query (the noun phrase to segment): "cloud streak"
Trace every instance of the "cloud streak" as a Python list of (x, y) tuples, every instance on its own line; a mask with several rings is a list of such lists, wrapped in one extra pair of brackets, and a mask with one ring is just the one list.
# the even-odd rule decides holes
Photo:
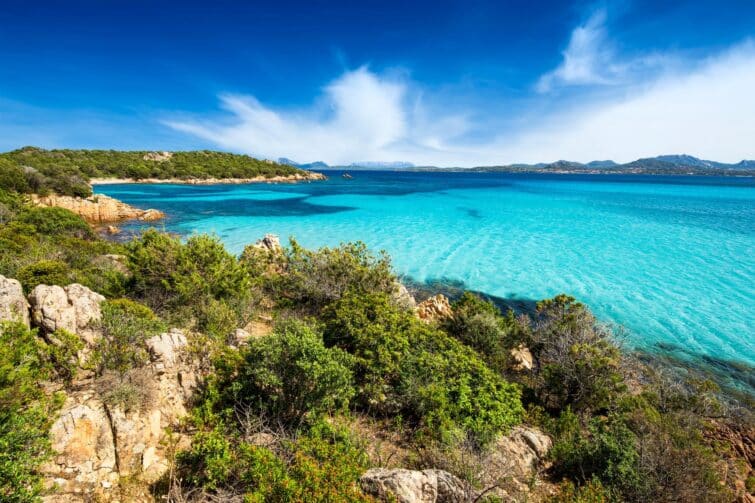
[[(682, 153), (729, 162), (755, 157), (755, 119), (755, 46), (750, 40), (703, 61), (689, 61), (683, 71), (676, 65), (663, 65), (672, 58), (660, 57), (620, 60), (612, 49), (605, 26), (605, 13), (598, 12), (573, 32), (560, 66), (540, 78), (534, 98), (549, 104), (537, 119), (520, 128), (497, 129), (505, 109), (493, 103), (487, 110), (460, 109), (447, 101), (439, 102), (418, 83), (379, 75), (365, 67), (348, 71), (326, 86), (313, 105), (301, 110), (274, 109), (249, 96), (221, 95), (222, 116), (175, 119), (164, 122), (173, 129), (204, 139), (223, 148), (269, 158), (288, 157), (303, 162), (322, 160), (331, 164), (344, 164), (356, 161), (409, 161), (419, 165), (468, 166), (547, 161), (563, 158), (580, 161), (610, 158), (620, 162), (666, 153)], [(546, 94), (558, 86), (604, 86), (610, 84), (620, 89), (612, 99), (587, 93), (567, 107), (547, 100)], [(637, 68), (647, 69), (657, 67), (655, 72), (644, 72), (642, 84), (631, 78)]]

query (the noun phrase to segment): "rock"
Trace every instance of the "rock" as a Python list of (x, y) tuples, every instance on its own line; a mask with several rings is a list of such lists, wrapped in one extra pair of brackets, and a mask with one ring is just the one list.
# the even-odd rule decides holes
[(364, 492), (385, 501), (396, 501), (400, 503), (454, 503), (471, 502), (474, 498), (474, 492), (468, 485), (448, 472), (433, 469), (420, 471), (401, 469), (374, 468), (367, 471), (360, 479), (360, 485)]
[(513, 370), (519, 371), (532, 370), (533, 366), (533, 356), (529, 349), (523, 345), (520, 345), (510, 351), (513, 362)]
[(169, 332), (154, 336), (146, 340), (147, 347), (154, 362), (159, 363), (158, 370), (173, 368), (179, 360), (181, 349), (187, 345), (187, 339), (181, 330), (177, 329), (170, 329)]
[(100, 304), (105, 300), (103, 296), (79, 284), (71, 284), (64, 288), (56, 285), (39, 285), (34, 288), (29, 297), (31, 308), (31, 317), (33, 324), (41, 329), (43, 336), (48, 336), (47, 340), (51, 342), (50, 335), (58, 329), (63, 329), (79, 336), (90, 349), (102, 335), (96, 326), (101, 318)]
[(173, 153), (165, 151), (160, 152), (151, 152), (144, 154), (143, 159), (147, 161), (164, 162), (169, 160), (173, 157)]
[(405, 285), (397, 281), (396, 284), (396, 290), (392, 296), (394, 301), (398, 306), (403, 307), (407, 309), (415, 309), (417, 306), (416, 300), (413, 296), (408, 290)]
[(116, 448), (108, 414), (103, 403), (90, 391), (72, 393), (67, 397), (59, 416), (50, 429), (51, 446), (56, 453), (53, 459), (44, 465), (41, 470), (49, 478), (54, 478), (58, 484), (60, 493), (75, 493), (80, 492), (93, 493), (96, 488), (103, 487), (102, 482), (115, 483), (118, 479)]
[[(130, 370), (127, 381), (104, 377), (76, 382), (50, 432), (53, 448), (59, 453), (42, 468), (48, 486), (58, 483), (60, 490), (51, 501), (76, 501), (76, 495), (99, 496), (91, 500), (109, 501), (109, 487), (117, 488), (120, 477), (129, 477), (130, 484), (141, 483), (146, 487), (160, 479), (169, 468), (169, 455), (172, 448), (186, 449), (191, 444), (187, 436), (175, 433), (169, 438), (166, 432), (168, 428), (176, 430), (189, 408), (199, 380), (198, 366), (193, 362), (178, 357), (179, 350), (186, 344), (186, 338), (180, 331), (173, 330), (152, 339), (151, 351), (154, 360), (142, 368)], [(107, 393), (126, 382), (139, 391), (138, 403), (127, 410), (121, 404), (103, 400)]]
[(30, 326), (30, 313), (29, 315), (30, 306), (23, 293), (22, 286), (18, 280), (7, 278), (0, 274), (0, 321), (6, 320), (9, 321), (17, 321), (22, 323), (28, 327)]
[(448, 299), (444, 294), (439, 294), (425, 300), (417, 305), (417, 314), (420, 319), (428, 323), (453, 317), (453, 312)]
[(107, 226), (106, 230), (109, 235), (116, 235), (120, 233), (121, 232), (119, 228), (118, 227), (113, 225), (108, 225), (110, 226)]
[(282, 247), (278, 236), (273, 234), (266, 234), (263, 238), (259, 240), (252, 246), (256, 248), (268, 251), (274, 253), (278, 253), (282, 251)]
[(238, 328), (234, 331), (233, 336), (233, 344), (237, 347), (241, 346), (241, 345), (246, 343), (252, 336), (249, 332), (242, 328)]
[(154, 209), (143, 210), (131, 206), (123, 202), (105, 195), (95, 195), (85, 198), (57, 195), (52, 194), (47, 196), (31, 195), (32, 201), (39, 206), (65, 208), (77, 214), (92, 224), (101, 224), (109, 222), (116, 222), (131, 219), (136, 219), (146, 221), (153, 221), (164, 217), (163, 213)]
[(511, 433), (498, 439), (482, 464), (487, 468), (481, 482), (483, 486), (490, 486), (503, 479), (507, 480), (507, 497), (511, 497), (511, 493), (526, 493), (529, 489), (529, 485), (546, 459), (549, 451), (552, 446), (552, 439), (538, 429), (520, 426), (513, 429)]

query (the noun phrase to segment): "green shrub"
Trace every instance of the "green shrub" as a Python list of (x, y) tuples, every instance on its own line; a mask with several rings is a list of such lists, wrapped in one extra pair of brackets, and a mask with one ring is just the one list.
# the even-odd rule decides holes
[(394, 292), (397, 288), (396, 279), (392, 272), (389, 259), (384, 252), (377, 256), (372, 255), (364, 244), (360, 242), (343, 244), (335, 248), (322, 248), (316, 251), (305, 250), (295, 241), (291, 239), (291, 245), (286, 252), (286, 274), (280, 276), (277, 294), (290, 300), (293, 304), (316, 312), (330, 303), (339, 299), (349, 290), (355, 293)]
[(78, 352), (84, 347), (84, 343), (78, 336), (63, 329), (58, 329), (53, 333), (45, 337), (53, 342), (47, 348), (48, 353), (58, 377), (69, 383), (74, 379), (79, 367), (79, 363)]
[(91, 238), (93, 234), (88, 224), (80, 217), (67, 209), (55, 207), (26, 207), (18, 217), (18, 220), (22, 223), (33, 225), (38, 233), (49, 236), (66, 235), (74, 236), (82, 238)]
[(517, 423), (523, 414), (518, 387), (507, 382), (487, 366), (477, 353), (437, 329), (425, 325), (408, 312), (394, 305), (387, 294), (358, 294), (350, 292), (323, 311), (326, 343), (344, 349), (355, 357), (355, 373), (361, 407), (370, 412), (387, 415), (401, 414), (416, 424), (422, 433), (448, 441), (468, 437), (479, 444), (487, 443), (497, 433)]
[(365, 502), (374, 501), (362, 493), (358, 486), (358, 479), (368, 466), (366, 453), (347, 433), (319, 420), (308, 428), (297, 432), (294, 438), (282, 437), (276, 446), (265, 447), (249, 444), (219, 429), (200, 433), (195, 436), (190, 450), (179, 454), (178, 472), (191, 485), (213, 491), (228, 488), (249, 502), (288, 501), (300, 501), (328, 503)]
[(56, 260), (41, 260), (41, 261), (22, 267), (17, 273), (17, 279), (20, 281), (26, 292), (31, 292), (38, 284), (66, 286), (71, 282), (70, 277), (71, 271), (66, 263)]
[(304, 323), (291, 321), (278, 326), (272, 335), (251, 341), (234, 383), (236, 400), (240, 404), (255, 408), (270, 416), (288, 424), (296, 424), (308, 417), (345, 409), (354, 394), (351, 368), (352, 362), (347, 353), (337, 348), (326, 348), (319, 333)]
[(411, 350), (403, 360), (400, 372), (401, 378), (398, 391), (404, 404), (404, 415), (418, 419), (424, 433), (447, 442), (467, 439), (480, 446), (487, 444), (500, 432), (504, 432), (521, 421), (524, 411), (521, 403), (519, 386), (506, 381), (487, 366), (477, 353), (442, 332), (416, 322), (410, 338)]
[(509, 351), (513, 344), (509, 336), (514, 331), (516, 324), (511, 312), (508, 317), (503, 317), (497, 307), (491, 303), (469, 292), (465, 292), (460, 299), (453, 304), (454, 316), (444, 321), (443, 328), (450, 334), (480, 353), (491, 366), (498, 370), (504, 370), (509, 357)]
[(537, 308), (532, 348), (541, 368), (535, 390), (543, 405), (553, 410), (561, 410), (570, 405), (575, 410), (601, 410), (626, 389), (620, 369), (621, 354), (611, 337), (611, 332), (597, 323), (587, 308), (573, 298), (565, 295), (560, 295), (555, 298), (539, 302)]
[(250, 279), (247, 271), (234, 256), (228, 253), (217, 238), (204, 235), (191, 237), (184, 245), (176, 238), (150, 229), (142, 234), (141, 238), (127, 245), (129, 266), (133, 274), (132, 289), (150, 305), (157, 309), (174, 307), (180, 305), (199, 306), (204, 304), (210, 299), (222, 300), (245, 296), (250, 285)]
[(395, 390), (400, 380), (401, 362), (409, 350), (409, 334), (414, 322), (410, 313), (397, 309), (388, 295), (383, 293), (359, 294), (349, 292), (342, 298), (328, 307), (322, 315), (325, 322), (324, 339), (327, 345), (341, 348), (354, 356), (355, 366), (355, 378), (358, 385), (358, 395), (361, 406), (380, 414), (397, 413), (400, 406)]
[(43, 491), (42, 480), (38, 467), (52, 455), (48, 434), (49, 429), (55, 416), (55, 412), (62, 402), (59, 396), (47, 397), (40, 383), (52, 375), (52, 369), (45, 347), (36, 334), (19, 323), (0, 322), (0, 500), (12, 502), (36, 502)]
[(128, 299), (117, 299), (107, 301), (102, 304), (102, 318), (100, 324), (102, 336), (97, 343), (91, 363), (99, 375), (108, 369), (123, 374), (130, 369), (144, 365), (148, 360), (148, 353), (145, 344), (146, 339), (165, 330), (165, 326), (148, 307)]

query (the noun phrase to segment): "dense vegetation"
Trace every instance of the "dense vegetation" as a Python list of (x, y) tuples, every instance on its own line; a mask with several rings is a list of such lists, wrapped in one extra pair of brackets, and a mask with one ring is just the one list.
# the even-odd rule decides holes
[(140, 151), (86, 150), (46, 150), (33, 147), (24, 148), (0, 154), (0, 187), (17, 192), (42, 194), (53, 192), (64, 195), (87, 196), (92, 193), (87, 181), (91, 178), (126, 178), (141, 179), (150, 178), (165, 179), (174, 178), (178, 179), (237, 178), (270, 177), (295, 174), (302, 171), (291, 166), (256, 159), (245, 155), (208, 151), (175, 152), (168, 158), (151, 161), (149, 152)]
[[(454, 302), (454, 317), (430, 325), (419, 320), (397, 294), (398, 284), (387, 256), (373, 254), (359, 243), (308, 251), (294, 242), (279, 253), (249, 246), (239, 258), (229, 253), (214, 236), (194, 236), (185, 241), (151, 230), (124, 246), (100, 240), (79, 218), (66, 211), (29, 207), (18, 194), (0, 190), (0, 275), (20, 279), (27, 292), (38, 284), (81, 283), (105, 295), (102, 323), (103, 337), (90, 366), (102, 384), (102, 399), (139, 407), (139, 386), (130, 381), (131, 371), (146, 362), (144, 339), (171, 326), (188, 329), (194, 353), (208, 375), (185, 427), (194, 434), (191, 446), (175, 454), (173, 471), (152, 489), (177, 501), (240, 498), (250, 501), (372, 501), (356, 484), (367, 467), (380, 465), (357, 433), (356, 424), (365, 421), (393, 434), (406, 454), (402, 462), (408, 468), (442, 467), (476, 484), (480, 454), (494, 447), (496, 438), (522, 421), (543, 428), (554, 437), (550, 470), (542, 476), (559, 485), (557, 501), (727, 501), (732, 497), (725, 467), (727, 447), (711, 443), (703, 433), (730, 414), (710, 381), (668, 376), (631, 360), (616, 344), (610, 330), (598, 323), (586, 307), (565, 294), (541, 302), (530, 316), (502, 313), (490, 302), (467, 292)], [(77, 349), (64, 333), (54, 352), (45, 349), (33, 332), (10, 323), (0, 329), (0, 500), (33, 501), (41, 490), (36, 466), (51, 454), (44, 437), (58, 400), (42, 390), (42, 382), (52, 379), (66, 384), (76, 378), (70, 363)], [(238, 347), (230, 346), (233, 331), (261, 314), (273, 318), (273, 332)], [(518, 369), (511, 351), (523, 345), (532, 350), (534, 369)], [(122, 262), (105, 257), (109, 253), (125, 256)]]

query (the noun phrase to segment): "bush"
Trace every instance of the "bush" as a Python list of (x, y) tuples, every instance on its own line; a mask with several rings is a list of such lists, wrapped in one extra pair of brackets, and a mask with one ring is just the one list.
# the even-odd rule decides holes
[(43, 490), (42, 481), (38, 466), (52, 455), (48, 434), (55, 412), (62, 402), (62, 397), (46, 395), (40, 383), (50, 377), (52, 370), (46, 349), (34, 332), (19, 323), (0, 322), (0, 501), (27, 502), (37, 501)]
[(561, 410), (568, 406), (582, 411), (603, 409), (626, 388), (620, 370), (621, 352), (611, 339), (611, 332), (598, 324), (585, 306), (566, 295), (559, 296), (538, 303), (534, 330), (532, 334), (533, 341), (532, 350), (541, 367), (535, 391), (543, 405), (553, 410)]
[(339, 299), (348, 291), (364, 294), (377, 292), (392, 293), (397, 289), (396, 279), (391, 270), (389, 258), (383, 253), (376, 257), (370, 253), (362, 242), (343, 244), (335, 248), (322, 248), (316, 251), (305, 250), (292, 239), (286, 258), (286, 274), (279, 277), (278, 294), (297, 305), (316, 312), (328, 304)]
[(418, 419), (422, 433), (446, 442), (468, 440), (478, 446), (484, 446), (498, 434), (519, 423), (524, 413), (520, 397), (519, 387), (504, 380), (500, 375), (489, 368), (476, 353), (445, 334), (416, 322), (410, 338), (411, 350), (401, 364), (399, 392), (402, 398), (404, 415)]
[(26, 207), (18, 217), (18, 220), (22, 223), (33, 225), (38, 233), (48, 236), (66, 235), (75, 236), (81, 238), (91, 238), (93, 234), (88, 224), (80, 217), (67, 209), (54, 207)]
[(352, 362), (347, 353), (337, 348), (326, 348), (319, 333), (304, 323), (292, 321), (281, 325), (269, 336), (251, 341), (234, 384), (236, 401), (243, 406), (257, 408), (265, 414), (287, 424), (297, 424), (307, 417), (344, 410), (354, 394), (351, 368)]
[(79, 367), (79, 362), (78, 353), (85, 345), (78, 336), (63, 329), (59, 329), (45, 337), (52, 342), (47, 348), (48, 353), (56, 373), (58, 377), (69, 383), (74, 379)]
[(401, 414), (413, 422), (423, 434), (449, 441), (467, 437), (479, 445), (486, 443), (497, 433), (517, 423), (523, 414), (518, 387), (508, 383), (484, 363), (477, 353), (440, 331), (423, 324), (410, 313), (394, 305), (387, 294), (356, 294), (351, 292), (323, 311), (326, 341), (351, 353), (355, 358), (356, 379), (362, 408), (370, 412), (387, 415)]
[(64, 286), (70, 284), (70, 269), (66, 263), (56, 260), (41, 260), (41, 261), (22, 267), (17, 273), (17, 278), (21, 283), (26, 293), (30, 292), (39, 284)]
[(165, 330), (165, 326), (148, 307), (128, 299), (115, 299), (102, 303), (102, 318), (100, 324), (102, 335), (98, 342), (91, 362), (99, 375), (108, 370), (116, 371), (123, 374), (130, 369), (144, 365), (149, 360), (145, 340)]
[(381, 293), (365, 294), (361, 295), (350, 292), (327, 308), (322, 316), (325, 322), (324, 335), (325, 343), (329, 346), (337, 346), (354, 356), (356, 381), (358, 385), (358, 397), (363, 408), (381, 414), (397, 413), (401, 405), (395, 391), (400, 380), (401, 362), (409, 350), (409, 335), (413, 322), (412, 315), (395, 307), (388, 295)]
[(174, 307), (179, 305), (200, 306), (212, 299), (220, 300), (245, 297), (250, 284), (250, 279), (246, 270), (233, 255), (227, 252), (217, 238), (204, 235), (191, 237), (184, 245), (177, 239), (150, 229), (141, 235), (141, 239), (134, 241), (127, 246), (129, 267), (133, 274), (132, 285), (134, 291), (150, 305), (157, 309)]
[(509, 313), (508, 317), (504, 318), (496, 306), (489, 302), (469, 292), (465, 292), (458, 301), (453, 304), (454, 316), (445, 320), (443, 327), (447, 332), (480, 353), (491, 366), (500, 371), (505, 370), (509, 357), (509, 350), (514, 345), (509, 336), (514, 331), (516, 324), (513, 313)]
[(263, 447), (246, 443), (217, 429), (196, 435), (190, 451), (179, 453), (178, 473), (193, 486), (213, 491), (223, 489), (225, 497), (236, 495), (249, 502), (286, 501), (301, 501), (326, 503), (367, 502), (375, 500), (364, 495), (358, 487), (358, 479), (368, 466), (366, 453), (347, 433), (319, 420), (306, 430), (297, 432), (296, 438), (282, 438), (277, 446)]

